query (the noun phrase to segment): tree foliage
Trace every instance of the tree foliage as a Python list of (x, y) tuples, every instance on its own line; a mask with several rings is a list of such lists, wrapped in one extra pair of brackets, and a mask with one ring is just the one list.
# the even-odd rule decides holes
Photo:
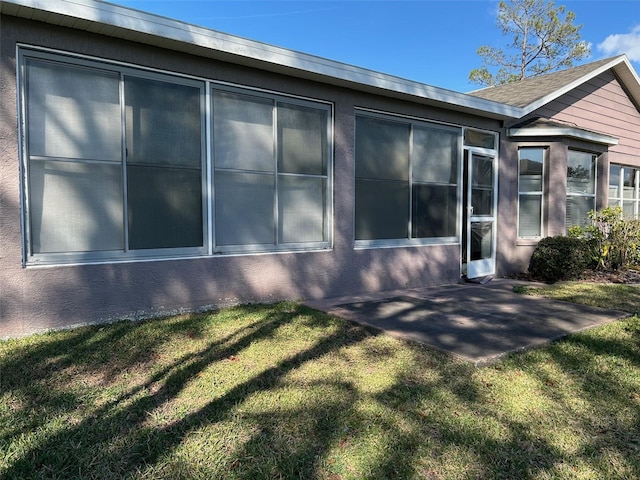
[(589, 44), (580, 38), (581, 25), (574, 25), (575, 14), (561, 6), (556, 7), (553, 1), (539, 0), (511, 0), (510, 2), (500, 1), (497, 21), (498, 27), (504, 36), (508, 36), (511, 40), (506, 49), (489, 46), (482, 46), (476, 51), (483, 61), (482, 67), (470, 71), (469, 78), (472, 82), (488, 86), (504, 84), (552, 72), (560, 69), (572, 67), (574, 63), (587, 57), (590, 52)]

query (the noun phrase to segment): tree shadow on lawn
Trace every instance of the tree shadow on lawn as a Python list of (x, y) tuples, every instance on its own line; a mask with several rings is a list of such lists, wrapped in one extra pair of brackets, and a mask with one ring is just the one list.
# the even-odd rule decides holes
[[(133, 325), (128, 323), (81, 329), (28, 344), (0, 357), (0, 394), (14, 400), (13, 412), (20, 420), (0, 438), (6, 456), (0, 474), (4, 478), (332, 478), (526, 478), (570, 464), (574, 459), (527, 423), (504, 413), (501, 400), (481, 378), (495, 369), (480, 370), (417, 345), (403, 343), (358, 326), (289, 303), (271, 307), (247, 306), (235, 309), (239, 324), (213, 336), (206, 316), (188, 316)], [(309, 329), (310, 345), (279, 357), (259, 371), (251, 371), (249, 350), (264, 341), (274, 348), (282, 343), (281, 334), (289, 328)], [(68, 375), (71, 383), (76, 372), (83, 381), (94, 379), (105, 389), (115, 389), (109, 400), (88, 407), (80, 389), (67, 391), (55, 376)], [(176, 335), (199, 342), (198, 347), (167, 362), (155, 364)], [(630, 346), (578, 342), (593, 355), (616, 348), (617, 355), (637, 366), (638, 352)], [(233, 375), (247, 375), (221, 391), (207, 373), (211, 368), (230, 367)], [(202, 396), (180, 412), (180, 397), (204, 377), (212, 382), (210, 390), (199, 390)], [(575, 457), (590, 459), (592, 452), (604, 448), (625, 449), (596, 439), (581, 446)], [(551, 350), (550, 359), (574, 368), (585, 353), (567, 359), (567, 352)], [(636, 425), (618, 423), (615, 432), (631, 438)], [(585, 378), (584, 397), (595, 404), (602, 401), (588, 398), (592, 378)], [(135, 380), (118, 389), (118, 378), (130, 375)], [(592, 464), (593, 471), (612, 478), (600, 463)], [(546, 371), (534, 372), (542, 386), (548, 380)], [(558, 406), (569, 411), (566, 399), (557, 398)], [(154, 416), (168, 409), (167, 419), (158, 421)], [(39, 430), (46, 430), (30, 441), (23, 440)], [(332, 364), (344, 366), (333, 377)], [(624, 394), (625, 390), (612, 390), (610, 394)], [(591, 419), (578, 418), (586, 426)], [(370, 374), (372, 382), (362, 382)]]

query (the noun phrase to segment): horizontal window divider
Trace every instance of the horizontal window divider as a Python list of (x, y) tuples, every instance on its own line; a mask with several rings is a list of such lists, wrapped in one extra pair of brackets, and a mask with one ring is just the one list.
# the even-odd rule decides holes
[(237, 173), (244, 174), (242, 173), (249, 174), (253, 174), (270, 175), (272, 176), (278, 173), (274, 171), (254, 170), (248, 170), (240, 169), (226, 168), (214, 167), (213, 171), (216, 172)]
[(355, 240), (354, 245), (354, 249), (366, 249), (389, 248), (420, 247), (424, 247), (438, 245), (455, 245), (461, 243), (457, 237), (434, 237), (432, 238), (395, 239), (379, 240)]
[(154, 168), (163, 168), (177, 170), (184, 170), (201, 171), (203, 167), (201, 166), (196, 167), (190, 166), (172, 165), (155, 163), (139, 162), (133, 162), (127, 161), (127, 166), (143, 167)]
[(53, 161), (71, 163), (94, 164), (118, 165), (122, 165), (122, 159), (116, 160), (91, 159), (75, 158), (62, 157), (44, 156), (38, 156), (32, 155), (28, 158), (32, 161)]
[(455, 183), (432, 182), (417, 181), (413, 180), (411, 183), (413, 184), (411, 185), (430, 186), (435, 186), (456, 187), (459, 186)]
[(279, 176), (300, 177), (316, 178), (327, 179), (329, 175), (323, 174), (318, 174), (298, 173), (282, 172), (278, 172)]
[(410, 180), (387, 179), (375, 178), (365, 177), (361, 177), (355, 176), (356, 180), (363, 180), (375, 182), (394, 183), (404, 184), (408, 184)]

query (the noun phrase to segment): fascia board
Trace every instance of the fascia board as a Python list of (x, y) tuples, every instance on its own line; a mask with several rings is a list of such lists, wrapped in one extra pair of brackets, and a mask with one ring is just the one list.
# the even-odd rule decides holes
[(0, 11), (5, 14), (30, 18), (95, 32), (97, 23), (111, 36), (166, 47), (169, 41), (197, 47), (199, 55), (209, 53), (212, 57), (223, 54), (241, 64), (259, 65), (272, 71), (296, 74), (304, 78), (317, 78), (336, 85), (348, 85), (352, 88), (374, 91), (386, 91), (392, 96), (410, 96), (421, 102), (439, 104), (446, 107), (499, 119), (514, 119), (522, 116), (522, 109), (504, 104), (362, 68), (216, 31), (160, 16), (96, 0), (6, 0), (0, 2)]
[[(626, 56), (621, 56), (613, 59), (606, 64), (576, 80), (568, 84), (546, 96), (522, 108), (522, 116), (528, 115), (528, 114), (549, 103), (559, 97), (567, 93), (593, 78), (594, 78), (610, 69), (615, 68), (626, 61)], [(633, 69), (627, 60), (626, 63), (633, 73)], [(636, 79), (638, 78), (636, 74)]]
[(512, 128), (508, 129), (508, 137), (563, 137), (574, 138), (589, 141), (595, 143), (608, 145), (611, 146), (619, 144), (618, 138), (607, 135), (591, 132), (569, 127), (564, 128), (560, 127), (556, 128), (552, 127), (544, 128)]

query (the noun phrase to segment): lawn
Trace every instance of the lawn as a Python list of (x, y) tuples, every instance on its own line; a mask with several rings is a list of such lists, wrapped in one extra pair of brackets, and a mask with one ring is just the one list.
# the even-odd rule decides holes
[[(492, 367), (477, 368), (421, 346), (408, 343), (292, 303), (243, 306), (205, 314), (180, 316), (144, 322), (94, 326), (0, 342), (0, 478), (165, 479), (519, 479), (618, 479), (640, 478), (640, 319), (636, 316), (570, 337), (545, 348), (510, 356)], [(606, 301), (636, 302), (634, 311), (640, 311), (637, 290), (620, 288)], [(593, 284), (588, 298), (596, 297), (599, 287)]]

